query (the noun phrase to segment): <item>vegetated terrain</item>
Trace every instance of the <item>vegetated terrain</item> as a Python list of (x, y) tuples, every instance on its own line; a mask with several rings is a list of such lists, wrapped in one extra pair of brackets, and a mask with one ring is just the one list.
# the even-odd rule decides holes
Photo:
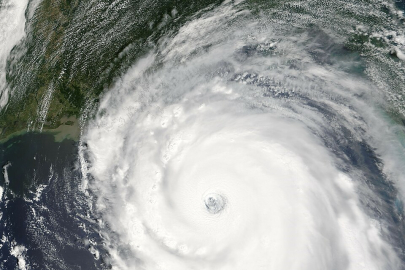
[(36, 9), (33, 17), (28, 20), (26, 25), (27, 35), (13, 50), (7, 64), (7, 80), (12, 92), (8, 105), (0, 114), (0, 140), (17, 131), (24, 130), (52, 129), (64, 124), (61, 118), (73, 116), (77, 118), (86, 111), (91, 111), (97, 103), (99, 95), (113, 84), (115, 79), (122, 75), (134, 61), (155, 46), (162, 32), (174, 33), (188, 17), (205, 7), (213, 8), (222, 2), (218, 0), (194, 1), (115, 1), (43, 0)]
[[(218, 0), (206, 0), (178, 1), (174, 0), (156, 1), (113, 1), (103, 0), (91, 1), (69, 0), (42, 0), (36, 9), (33, 16), (28, 19), (26, 25), (27, 36), (13, 49), (7, 64), (7, 81), (11, 90), (11, 96), (8, 104), (0, 113), (0, 140), (18, 131), (27, 130), (47, 130), (56, 128), (61, 125), (71, 125), (72, 123), (61, 120), (70, 117), (90, 116), (96, 107), (101, 94), (107, 89), (141, 56), (148, 52), (156, 46), (163, 33), (167, 36), (171, 36), (192, 16), (199, 16), (201, 9), (211, 9), (224, 1)], [(349, 54), (353, 52), (361, 56), (373, 55), (373, 51), (380, 50), (386, 51), (386, 57), (373, 60), (375, 67), (390, 67), (382, 69), (378, 76), (399, 76), (404, 71), (394, 64), (400, 59), (391, 53), (389, 36), (380, 38), (373, 35), (373, 31), (383, 31), (374, 27), (380, 25), (389, 30), (389, 26), (381, 20), (386, 16), (393, 16), (388, 8), (379, 11), (383, 16), (350, 14), (347, 10), (342, 16), (373, 26), (367, 30), (357, 29), (349, 30), (344, 48)], [(296, 11), (301, 14), (315, 12), (310, 5), (298, 4), (294, 1), (279, 2), (275, 1), (249, 0), (246, 5), (255, 2), (253, 14), (261, 12), (260, 5), (271, 5), (280, 6), (286, 12)], [(397, 90), (398, 96), (387, 97), (397, 105), (392, 112), (393, 119), (401, 120), (400, 107), (403, 90), (403, 84), (387, 86)], [(278, 12), (270, 16), (283, 16), (283, 12)], [(368, 75), (372, 77), (376, 74), (369, 71)], [(335, 12), (344, 12), (337, 8)]]

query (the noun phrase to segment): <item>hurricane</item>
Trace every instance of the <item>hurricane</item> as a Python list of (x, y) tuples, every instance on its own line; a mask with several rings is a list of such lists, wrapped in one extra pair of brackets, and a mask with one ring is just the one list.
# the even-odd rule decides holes
[[(183, 270), (194, 269), (242, 270), (251, 269), (404, 269), (404, 227), (401, 222), (405, 175), (404, 156), (404, 125), (393, 118), (403, 113), (404, 52), (405, 44), (403, 12), (397, 11), (394, 4), (381, 1), (299, 1), (280, 4), (269, 1), (226, 1), (217, 6), (209, 6), (193, 15), (176, 31), (168, 31), (104, 93), (95, 114), (83, 130), (79, 150), (83, 177), (81, 187), (86, 194), (106, 250), (105, 263), (113, 269)], [(162, 25), (176, 20), (181, 12), (173, 8)], [(356, 41), (368, 38), (365, 48), (355, 51)]]

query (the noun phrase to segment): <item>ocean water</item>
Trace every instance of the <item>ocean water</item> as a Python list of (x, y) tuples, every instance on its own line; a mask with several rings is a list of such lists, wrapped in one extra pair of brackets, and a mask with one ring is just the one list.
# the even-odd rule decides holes
[(88, 249), (90, 244), (85, 240), (90, 234), (86, 232), (85, 227), (87, 222), (84, 217), (86, 210), (86, 205), (80, 202), (78, 188), (80, 184), (80, 174), (77, 168), (77, 143), (70, 140), (56, 143), (52, 134), (31, 133), (15, 137), (0, 145), (0, 163), (5, 164), (0, 180), (3, 190), (0, 204), (1, 212), (1, 221), (0, 225), (1, 237), (1, 269), (99, 269), (93, 255)]

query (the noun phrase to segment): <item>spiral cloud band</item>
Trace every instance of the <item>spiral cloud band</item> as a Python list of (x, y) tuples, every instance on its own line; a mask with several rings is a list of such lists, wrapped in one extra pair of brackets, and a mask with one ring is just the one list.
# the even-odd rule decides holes
[[(163, 38), (160, 46), (142, 59), (103, 97), (98, 114), (84, 136), (88, 161), (85, 172), (84, 186), (91, 190), (112, 269), (224, 269), (352, 269), (402, 269), (402, 259), (395, 249), (399, 244), (390, 236), (396, 233), (385, 218), (391, 206), (377, 198), (376, 177), (392, 176), (392, 181), (400, 181), (403, 174), (394, 140), (382, 140), (395, 136), (372, 104), (385, 104), (374, 85), (364, 78), (348, 71), (357, 60), (342, 63), (335, 59), (333, 65), (318, 60), (310, 52), (317, 51), (321, 56), (320, 40), (314, 42), (314, 36), (327, 35), (308, 31), (296, 31), (286, 24), (267, 21), (266, 16), (241, 11), (235, 3), (228, 2), (185, 24), (177, 34)], [(335, 43), (339, 44), (339, 36), (331, 36)]]

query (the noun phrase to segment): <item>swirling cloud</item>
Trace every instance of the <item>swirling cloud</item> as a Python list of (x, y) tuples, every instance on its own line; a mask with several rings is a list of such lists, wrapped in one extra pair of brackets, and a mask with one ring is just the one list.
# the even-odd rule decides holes
[(103, 230), (114, 269), (362, 269), (401, 269), (400, 259), (387, 239), (388, 232), (381, 229), (385, 222), (372, 214), (374, 190), (364, 183), (376, 180), (371, 176), (379, 161), (364, 166), (355, 158), (367, 155), (365, 141), (379, 146), (381, 156), (387, 158), (388, 145), (380, 141), (371, 123), (380, 123), (380, 117), (368, 102), (383, 102), (371, 84), (361, 77), (350, 74), (340, 64), (328, 65), (315, 59), (309, 52), (312, 38), (309, 32), (298, 33), (284, 25), (261, 24), (265, 18), (254, 18), (247, 12), (242, 12), (227, 3), (186, 24), (175, 36), (162, 39), (161, 47), (139, 61), (103, 99), (97, 116), (85, 135), (90, 162), (88, 173), (93, 177), (88, 184), (96, 199), (96, 212), (100, 213), (105, 225)]

